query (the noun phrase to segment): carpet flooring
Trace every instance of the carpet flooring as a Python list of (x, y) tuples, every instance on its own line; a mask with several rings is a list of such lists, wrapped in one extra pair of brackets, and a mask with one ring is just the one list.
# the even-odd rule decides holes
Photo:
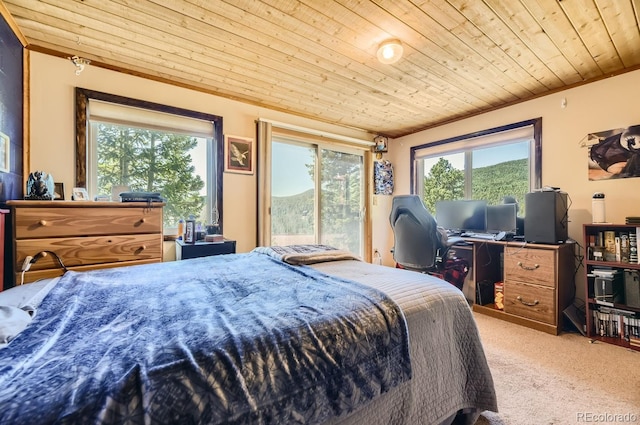
[(640, 352), (600, 342), (594, 342), (578, 333), (565, 332), (558, 336), (551, 335), (474, 312), (496, 389), (498, 400), (498, 413), (484, 412), (475, 425), (556, 425), (590, 423), (605, 424), (640, 423)]

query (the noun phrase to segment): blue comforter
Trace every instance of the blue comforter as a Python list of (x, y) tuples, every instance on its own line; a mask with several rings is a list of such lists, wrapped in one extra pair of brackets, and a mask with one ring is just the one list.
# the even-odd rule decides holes
[(317, 424), (357, 408), (411, 377), (406, 324), (399, 308), (385, 294), (360, 284), (326, 275), (307, 267), (293, 267), (257, 252), (80, 273), (68, 272), (46, 298), (31, 325), (0, 352), (0, 424), (87, 423)]

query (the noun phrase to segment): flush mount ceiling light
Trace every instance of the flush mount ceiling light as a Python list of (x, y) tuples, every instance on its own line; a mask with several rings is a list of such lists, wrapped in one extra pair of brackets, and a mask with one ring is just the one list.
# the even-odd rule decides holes
[(392, 40), (388, 40), (381, 43), (377, 51), (377, 57), (380, 62), (384, 64), (391, 64), (395, 63), (402, 57), (403, 51), (403, 47), (400, 41), (396, 39)]
[(89, 59), (83, 58), (76, 55), (74, 56), (69, 58), (71, 61), (76, 67), (75, 75), (79, 75), (84, 70), (85, 66), (90, 64), (91, 62)]

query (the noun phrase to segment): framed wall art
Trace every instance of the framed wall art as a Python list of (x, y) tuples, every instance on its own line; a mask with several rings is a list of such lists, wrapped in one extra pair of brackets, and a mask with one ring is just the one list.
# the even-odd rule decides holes
[(225, 162), (224, 167), (224, 171), (227, 172), (245, 174), (253, 174), (254, 170), (254, 139), (236, 136), (225, 135), (224, 140)]
[(640, 177), (640, 125), (633, 125), (625, 128), (620, 128), (588, 134), (586, 146), (588, 147), (589, 163), (589, 181), (626, 178)]
[(4, 133), (0, 132), (0, 171), (5, 172), (10, 172), (10, 138)]

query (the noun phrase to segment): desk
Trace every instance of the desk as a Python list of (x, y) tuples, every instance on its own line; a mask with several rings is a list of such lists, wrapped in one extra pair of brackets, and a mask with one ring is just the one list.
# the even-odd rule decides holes
[(472, 257), (469, 281), (464, 283), (470, 285), (465, 294), (469, 298), (469, 291), (475, 294), (475, 287), (485, 281), (492, 286), (495, 282), (504, 282), (504, 310), (496, 309), (493, 303), (482, 305), (478, 304), (474, 295), (473, 311), (556, 335), (562, 330), (562, 312), (572, 302), (575, 289), (574, 279), (575, 261), (575, 243), (566, 243), (557, 245), (528, 243), (517, 241), (505, 241), (475, 240), (471, 238), (464, 238), (469, 245), (455, 245), (451, 248), (458, 253), (471, 253)]
[(200, 257), (210, 256), (214, 255), (231, 254), (236, 252), (236, 240), (225, 240), (222, 242), (209, 242), (199, 241), (193, 244), (188, 244), (181, 240), (176, 240), (176, 260), (181, 260)]

